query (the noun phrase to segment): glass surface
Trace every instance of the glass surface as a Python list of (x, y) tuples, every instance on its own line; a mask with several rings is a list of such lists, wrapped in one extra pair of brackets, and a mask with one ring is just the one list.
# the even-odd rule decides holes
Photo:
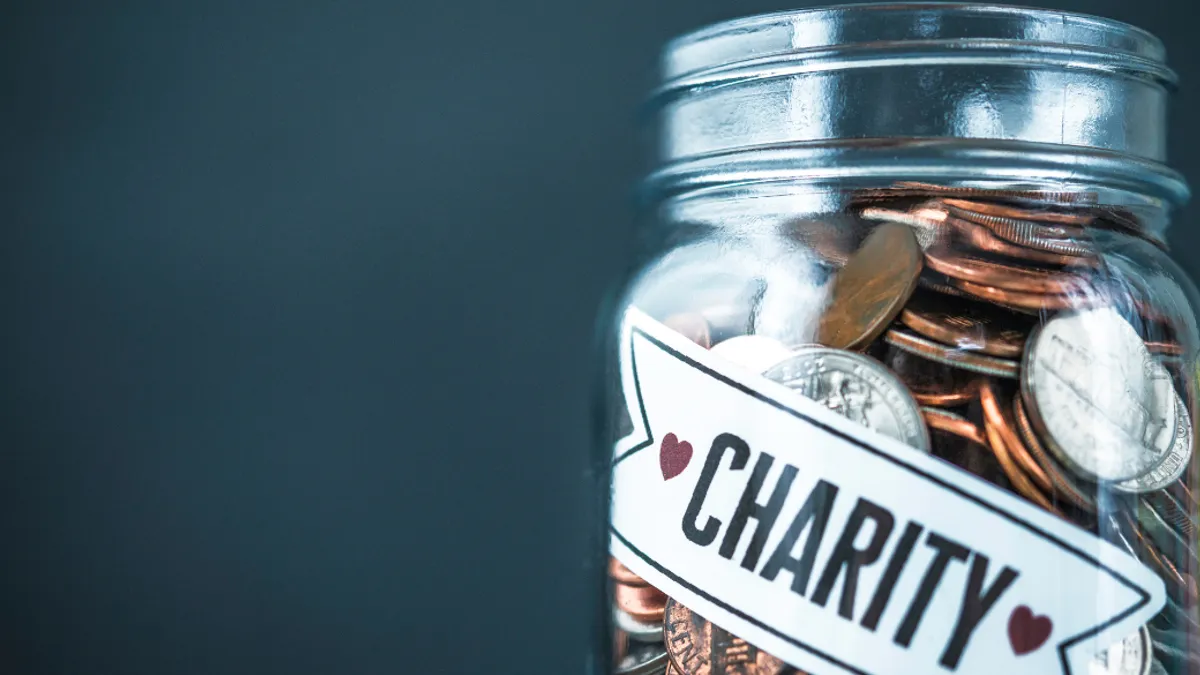
[(1188, 189), (1165, 164), (1164, 106), (1172, 79), (1157, 39), (1121, 23), (1055, 12), (960, 5), (882, 5), (767, 15), (707, 28), (669, 43), (664, 59), (664, 84), (650, 101), (660, 133), (659, 164), (646, 183), (645, 257), (603, 323), (598, 478), (611, 487), (610, 554), (595, 561), (608, 593), (597, 672), (684, 675), (794, 673), (1184, 673), (1199, 669), (1196, 538), (1197, 292), (1165, 250), (1162, 233)]

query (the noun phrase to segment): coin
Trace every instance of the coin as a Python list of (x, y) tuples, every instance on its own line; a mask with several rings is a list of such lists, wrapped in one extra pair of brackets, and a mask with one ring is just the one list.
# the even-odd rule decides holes
[(995, 236), (1020, 246), (1055, 253), (1076, 256), (1087, 256), (1094, 255), (1095, 251), (1081, 232), (1079, 236), (1073, 237), (1056, 236), (1048, 232), (1045, 225), (1028, 221), (988, 216), (978, 217), (975, 221), (989, 228)]
[(1150, 353), (1167, 356), (1182, 356), (1186, 349), (1178, 342), (1166, 340), (1159, 340), (1151, 341), (1149, 340), (1144, 343)]
[(1099, 481), (1124, 481), (1147, 474), (1163, 461), (1174, 444), (1177, 426), (1176, 396), (1168, 371), (1155, 362), (1130, 324), (1110, 307), (1058, 315), (1036, 330), (1029, 340), (1023, 364), (1022, 393), (1030, 421), (1056, 457), (1067, 466)]
[(1086, 204), (1095, 203), (1098, 198), (1097, 193), (1088, 191), (1043, 190), (1035, 186), (1024, 188), (1013, 187), (997, 188), (985, 188), (941, 185), (914, 181), (897, 181), (892, 189), (916, 191), (921, 194), (937, 194), (944, 197), (980, 198), (992, 200), (997, 199), (1040, 202), (1054, 202), (1064, 204)]
[(662, 643), (663, 635), (662, 622), (645, 622), (639, 621), (625, 612), (618, 608), (614, 607), (613, 615), (616, 626), (631, 640), (639, 642)]
[(1021, 364), (1015, 361), (963, 350), (937, 343), (900, 328), (891, 328), (885, 335), (886, 342), (898, 348), (937, 362), (989, 375), (1011, 378), (1017, 378)]
[(617, 583), (634, 586), (643, 586), (648, 584), (645, 580), (631, 571), (624, 565), (614, 557), (610, 556), (608, 566), (608, 575)]
[(665, 672), (670, 660), (664, 645), (660, 643), (653, 644), (639, 643), (630, 643), (627, 654), (616, 663), (615, 675), (660, 675)]
[(1015, 219), (1050, 224), (1057, 224), (1074, 227), (1073, 231), (1094, 221), (1094, 214), (1083, 212), (1062, 212), (1045, 209), (1029, 209), (988, 202), (968, 200), (956, 198), (945, 198), (940, 200), (949, 207), (970, 214)]
[(1016, 245), (998, 237), (987, 228), (981, 225), (957, 218), (952, 218), (948, 221), (959, 237), (975, 249), (982, 252), (1004, 256), (1015, 259), (1052, 265), (1071, 266), (1090, 266), (1096, 264), (1093, 258), (1055, 253)]
[(818, 343), (840, 349), (864, 348), (882, 333), (899, 312), (915, 288), (922, 263), (920, 246), (911, 230), (902, 224), (883, 223), (872, 231), (852, 257), (834, 278), (830, 303), (821, 318), (818, 330)]
[(631, 586), (619, 584), (614, 587), (614, 599), (618, 608), (636, 620), (643, 623), (658, 623), (662, 621), (665, 604), (667, 597), (663, 592), (652, 586)]
[(762, 374), (766, 377), (781, 383), (847, 418), (875, 431), (896, 439), (920, 450), (929, 451), (929, 438), (917, 404), (901, 382), (882, 365), (873, 359), (853, 352), (822, 347), (806, 347), (797, 350), (792, 356)]
[(919, 287), (943, 295), (974, 300), (974, 298), (965, 292), (953, 286), (945, 276), (926, 269), (922, 273), (918, 280)]
[(1100, 302), (1097, 298), (1085, 295), (1063, 295), (1043, 294), (1012, 291), (996, 287), (982, 285), (967, 281), (955, 280), (954, 285), (968, 294), (1008, 308), (1040, 311), (1045, 310), (1080, 309), (1097, 306)]
[(629, 636), (621, 630), (618, 629), (613, 631), (613, 656), (614, 662), (619, 662), (625, 657), (628, 652)]
[(973, 442), (986, 448), (988, 443), (983, 431), (975, 424), (966, 418), (952, 412), (932, 407), (922, 407), (921, 411), (923, 418), (931, 429), (946, 432)]
[(702, 315), (693, 313), (686, 313), (672, 315), (663, 320), (663, 324), (692, 341), (705, 348), (711, 347), (712, 341), (710, 324)]
[(888, 358), (887, 365), (907, 387), (910, 393), (919, 405), (943, 407), (963, 405), (977, 398), (979, 376), (969, 371), (940, 364), (895, 348)]
[(1150, 635), (1146, 627), (1142, 626), (1122, 640), (1096, 655), (1090, 663), (1088, 669), (1088, 675), (1149, 675), (1152, 661), (1153, 650), (1150, 640)]
[(1014, 420), (1024, 446), (1049, 478), (1054, 487), (1055, 493), (1064, 497), (1076, 506), (1088, 512), (1094, 512), (1096, 508), (1095, 501), (1088, 491), (1075, 481), (1072, 475), (1062, 468), (1045, 449), (1032, 428), (1025, 411), (1023, 402), (1019, 394), (1013, 400)]
[(1173, 392), (1175, 399), (1175, 428), (1173, 440), (1166, 455), (1158, 465), (1143, 475), (1124, 481), (1113, 483), (1113, 488), (1119, 491), (1133, 493), (1144, 493), (1162, 490), (1179, 480), (1187, 469), (1193, 453), (1193, 427), (1186, 405), (1178, 395)]
[(946, 242), (951, 232), (945, 222), (947, 214), (943, 211), (935, 211), (927, 209), (915, 209), (911, 211), (906, 211), (874, 207), (863, 209), (860, 213), (861, 217), (868, 220), (896, 223), (907, 226), (912, 230), (922, 250), (937, 246)]
[(927, 267), (954, 279), (1021, 292), (1043, 294), (1069, 294), (1084, 285), (1084, 280), (1078, 275), (1033, 267), (1021, 267), (999, 263), (954, 251), (946, 247), (934, 247), (925, 251), (925, 262)]
[(711, 348), (712, 353), (720, 356), (730, 362), (756, 373), (760, 373), (791, 355), (792, 351), (782, 343), (770, 337), (759, 335), (743, 335), (727, 339), (718, 343)]
[(1003, 442), (1010, 456), (1041, 490), (1051, 493), (1054, 489), (1050, 478), (1024, 445), (1018, 435), (1014, 421), (1000, 401), (995, 384), (991, 382), (984, 382), (980, 388), (980, 399), (986, 425), (994, 428)]
[(1187, 507), (1176, 498), (1168, 490), (1160, 490), (1143, 495), (1143, 500), (1160, 515), (1163, 520), (1182, 536), (1192, 539), (1200, 527)]
[(1061, 516), (1047, 496), (1041, 492), (1023, 472), (1010, 455), (1007, 447), (995, 428), (985, 423), (984, 431), (988, 441), (987, 447), (991, 448), (1004, 473), (1017, 493), (1046, 510)]
[(665, 642), (670, 661), (680, 672), (689, 675), (782, 675), (788, 668), (784, 662), (710, 622), (671, 598), (667, 604), (667, 612), (665, 626)]
[(932, 340), (963, 350), (980, 352), (1006, 358), (1018, 358), (1022, 355), (1025, 339), (1035, 323), (1026, 316), (974, 302), (966, 302), (945, 298), (932, 298), (928, 293), (920, 292), (913, 296), (900, 314), (900, 321), (914, 331)]

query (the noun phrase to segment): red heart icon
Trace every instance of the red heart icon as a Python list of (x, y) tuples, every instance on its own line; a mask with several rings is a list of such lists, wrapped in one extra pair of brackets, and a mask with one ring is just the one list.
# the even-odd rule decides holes
[(1047, 641), (1052, 631), (1052, 622), (1049, 617), (1035, 615), (1029, 607), (1022, 605), (1014, 609), (1010, 616), (1008, 624), (1008, 636), (1014, 653), (1019, 656), (1035, 651)]
[(689, 464), (693, 454), (692, 445), (686, 441), (679, 441), (675, 433), (668, 433), (663, 439), (660, 446), (660, 466), (664, 480), (669, 480), (681, 474)]

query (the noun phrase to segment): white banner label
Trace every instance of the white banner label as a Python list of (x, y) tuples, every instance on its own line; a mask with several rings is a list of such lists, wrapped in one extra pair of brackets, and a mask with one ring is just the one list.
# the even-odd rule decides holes
[(956, 467), (858, 425), (783, 386), (727, 363), (633, 308), (627, 313), (621, 341), (621, 377), (635, 431), (617, 444), (613, 476), (612, 551), (627, 567), (710, 621), (799, 668), (816, 674), (1011, 673), (1062, 673), (1084, 675), (1092, 656), (1125, 637), (1158, 612), (1165, 602), (1163, 582), (1128, 553)]

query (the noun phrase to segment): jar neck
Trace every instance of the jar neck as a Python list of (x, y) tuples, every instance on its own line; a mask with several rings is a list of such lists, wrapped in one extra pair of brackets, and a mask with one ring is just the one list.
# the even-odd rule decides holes
[(705, 189), (767, 181), (849, 186), (911, 180), (956, 184), (1025, 184), (1099, 193), (1101, 203), (1165, 209), (1185, 203), (1189, 192), (1180, 176), (1166, 167), (1166, 106), (1175, 75), (1166, 67), (1161, 42), (1134, 27), (1093, 17), (1022, 8), (975, 5), (901, 4), (848, 6), (751, 17), (704, 29), (670, 43), (663, 57), (664, 83), (649, 101), (659, 130), (659, 168), (647, 180), (647, 195), (656, 200)]

